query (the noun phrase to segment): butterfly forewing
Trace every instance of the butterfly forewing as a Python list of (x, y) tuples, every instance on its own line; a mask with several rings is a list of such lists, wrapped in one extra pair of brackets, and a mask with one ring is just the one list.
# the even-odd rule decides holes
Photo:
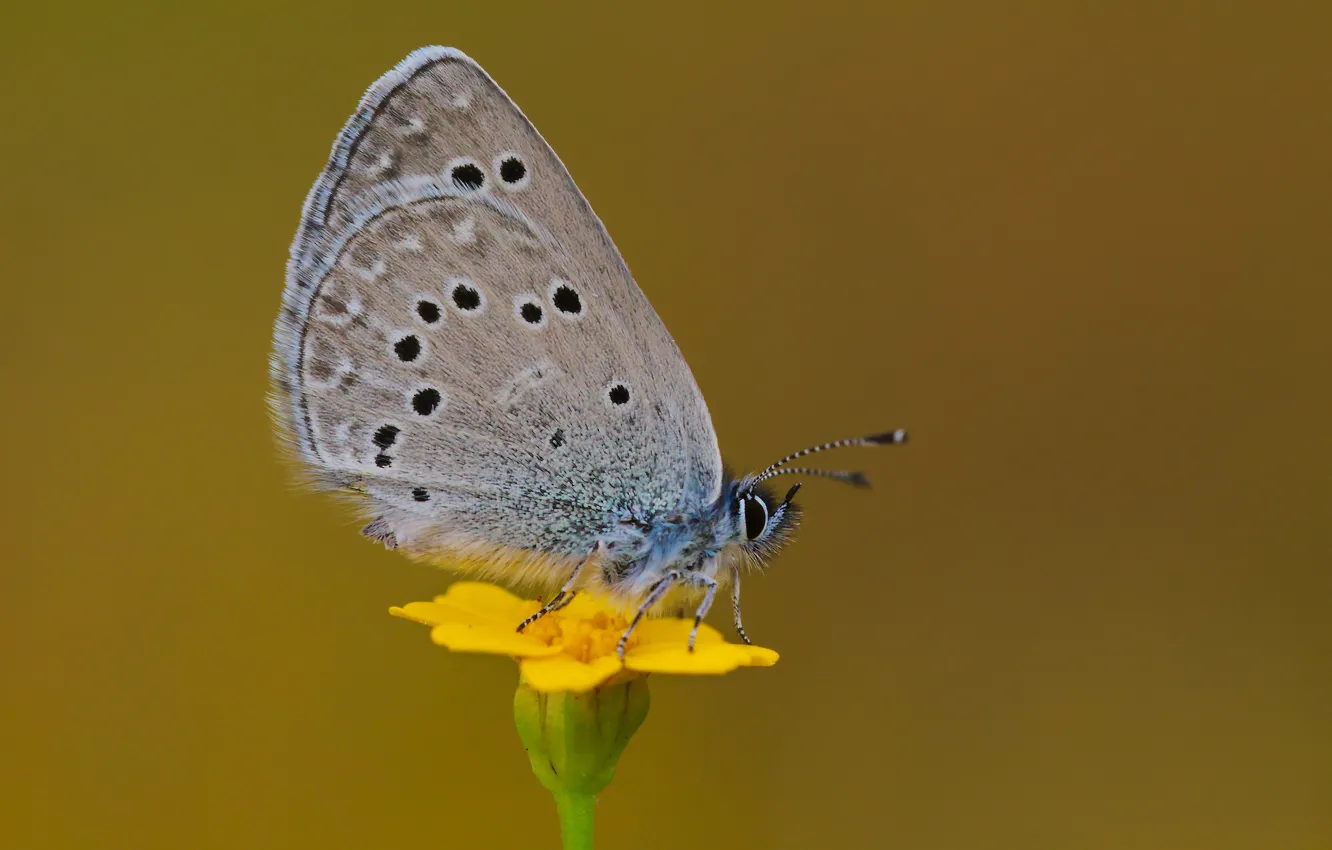
[(367, 491), (399, 542), (410, 550), (443, 552), (485, 545), (572, 556), (587, 551), (610, 523), (654, 516), (716, 497), (722, 475), (716, 440), (703, 399), (678, 349), (624, 265), (606, 232), (552, 150), (496, 84), (466, 56), (443, 47), (416, 52), (372, 87), (337, 141), (328, 166), (311, 192), (292, 253), (277, 337), (275, 371), (286, 418), (305, 458), (329, 482)]

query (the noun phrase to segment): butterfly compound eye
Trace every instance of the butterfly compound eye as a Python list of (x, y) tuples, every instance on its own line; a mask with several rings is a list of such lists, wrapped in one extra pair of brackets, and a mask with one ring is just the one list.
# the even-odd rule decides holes
[(761, 497), (753, 496), (748, 496), (741, 500), (740, 511), (740, 517), (745, 529), (746, 539), (752, 541), (763, 535), (767, 527), (769, 516), (767, 505)]

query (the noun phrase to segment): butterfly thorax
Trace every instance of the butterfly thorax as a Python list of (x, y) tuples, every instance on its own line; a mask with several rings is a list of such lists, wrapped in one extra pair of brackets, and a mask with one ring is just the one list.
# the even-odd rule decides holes
[[(772, 493), (763, 488), (747, 491), (747, 480), (735, 480), (727, 473), (721, 494), (715, 501), (649, 520), (627, 519), (618, 523), (614, 531), (603, 537), (595, 583), (612, 595), (630, 600), (642, 598), (655, 584), (674, 571), (690, 574), (701, 574), (725, 584), (736, 566), (746, 564), (758, 568), (788, 540), (799, 516), (793, 505), (778, 503)], [(763, 510), (763, 523), (746, 527), (745, 513), (740, 506), (747, 500), (751, 511)]]
[(733, 525), (727, 513), (715, 503), (701, 508), (646, 521), (636, 519), (623, 521), (603, 539), (597, 579), (612, 595), (638, 598), (671, 570), (700, 571), (712, 574), (718, 571), (733, 536)]

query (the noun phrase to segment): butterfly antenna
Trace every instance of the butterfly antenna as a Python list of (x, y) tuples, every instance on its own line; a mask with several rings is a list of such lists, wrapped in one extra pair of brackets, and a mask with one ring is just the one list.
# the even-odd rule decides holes
[(869, 487), (872, 482), (862, 473), (857, 471), (829, 470), (804, 467), (784, 467), (767, 473), (766, 480), (781, 475), (798, 474), (831, 479), (851, 484), (858, 487)]
[(777, 470), (793, 460), (815, 453), (848, 446), (867, 446), (905, 443), (908, 439), (908, 433), (902, 428), (864, 437), (839, 440), (807, 448), (789, 455), (770, 465), (757, 475), (749, 487), (751, 487), (778, 474)]

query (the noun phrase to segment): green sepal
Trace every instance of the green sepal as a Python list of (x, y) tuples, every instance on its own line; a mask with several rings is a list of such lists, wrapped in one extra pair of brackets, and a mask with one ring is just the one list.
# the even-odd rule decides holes
[(534, 772), (545, 788), (555, 793), (597, 794), (611, 782), (620, 755), (649, 712), (650, 700), (646, 677), (637, 677), (582, 693), (561, 692), (542, 694), (521, 682), (515, 693), (514, 706), (515, 721)]
[(637, 676), (583, 693), (562, 692), (541, 694), (520, 680), (514, 699), (514, 719), (536, 777), (555, 796), (565, 850), (592, 850), (596, 797), (612, 780), (620, 755), (646, 717), (650, 704), (646, 677)]

